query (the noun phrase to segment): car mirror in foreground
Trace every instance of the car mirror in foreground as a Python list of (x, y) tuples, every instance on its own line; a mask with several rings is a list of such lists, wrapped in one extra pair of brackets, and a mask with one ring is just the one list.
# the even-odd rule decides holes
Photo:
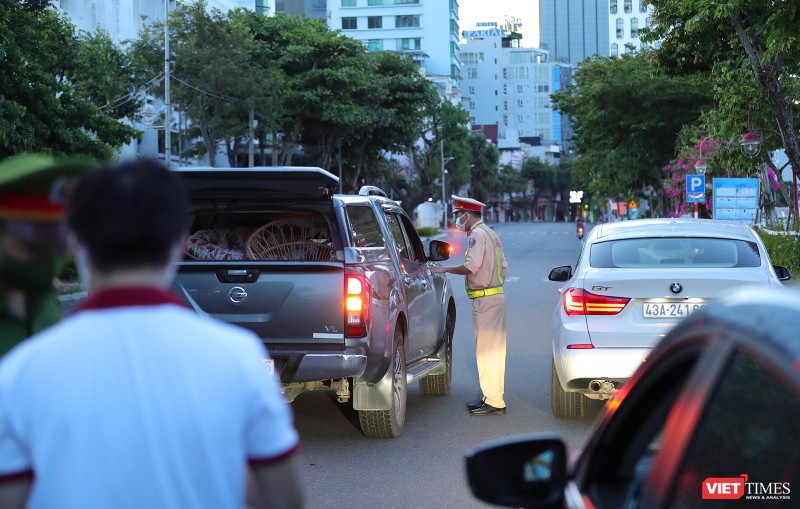
[(790, 271), (786, 267), (778, 265), (773, 265), (773, 267), (779, 280), (782, 281), (791, 280), (791, 275)]
[(452, 251), (452, 246), (445, 242), (440, 241), (432, 240), (429, 246), (429, 254), (428, 259), (431, 261), (444, 261), (448, 260)]
[(572, 274), (572, 270), (571, 266), (560, 266), (552, 269), (548, 277), (549, 280), (552, 281), (565, 282), (569, 280)]
[(547, 435), (527, 435), (527, 436), (503, 439), (479, 445), (468, 452), (465, 459), (469, 485), (474, 496), (483, 501), (500, 506), (545, 509), (562, 507), (566, 477), (566, 448), (562, 440), (556, 437)]

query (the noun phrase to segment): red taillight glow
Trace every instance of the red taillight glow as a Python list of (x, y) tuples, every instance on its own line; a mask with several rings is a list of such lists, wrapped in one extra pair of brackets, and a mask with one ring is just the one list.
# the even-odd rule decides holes
[(367, 334), (369, 321), (369, 310), (370, 288), (368, 280), (363, 275), (347, 275), (345, 282), (345, 337), (363, 337)]
[(565, 311), (568, 316), (579, 315), (615, 315), (622, 311), (630, 300), (629, 298), (615, 297), (605, 296), (593, 294), (579, 288), (570, 288), (563, 293), (563, 303)]
[(591, 344), (570, 344), (565, 347), (568, 349), (592, 349), (595, 347)]

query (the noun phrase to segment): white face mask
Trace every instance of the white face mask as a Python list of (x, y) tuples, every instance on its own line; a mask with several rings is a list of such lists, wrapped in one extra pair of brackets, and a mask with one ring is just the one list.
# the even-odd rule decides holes
[(467, 214), (465, 213), (456, 218), (455, 225), (457, 229), (464, 231), (466, 230), (466, 224)]

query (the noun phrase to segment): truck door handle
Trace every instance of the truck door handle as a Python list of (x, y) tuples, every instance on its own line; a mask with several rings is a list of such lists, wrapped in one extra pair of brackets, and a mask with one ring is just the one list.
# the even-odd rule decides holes
[(408, 286), (410, 286), (412, 284), (412, 280), (410, 277), (406, 276), (404, 278), (404, 283)]

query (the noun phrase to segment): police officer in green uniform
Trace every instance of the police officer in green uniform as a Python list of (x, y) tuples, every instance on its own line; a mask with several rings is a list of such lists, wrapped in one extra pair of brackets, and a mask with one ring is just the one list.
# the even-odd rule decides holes
[(48, 156), (25, 154), (12, 157), (0, 162), (0, 357), (28, 337), (57, 322), (62, 317), (54, 282), (63, 268), (67, 249), (66, 229), (63, 223), (65, 199), (74, 178), (92, 167), (87, 161), (60, 162)]

